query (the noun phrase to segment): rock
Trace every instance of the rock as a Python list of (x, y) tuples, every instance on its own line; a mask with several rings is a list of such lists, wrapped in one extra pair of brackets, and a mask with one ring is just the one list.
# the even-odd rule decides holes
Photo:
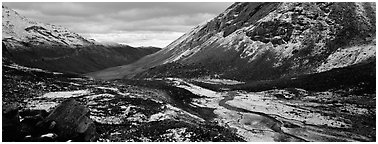
[(41, 130), (37, 128), (36, 127), (37, 124), (42, 122), (44, 119), (44, 118), (48, 116), (48, 112), (45, 110), (35, 110), (25, 109), (27, 110), (22, 110), (19, 112), (20, 116), (24, 119), (21, 122), (21, 134), (27, 136), (25, 135), (30, 135), (34, 137), (36, 137), (40, 135), (41, 134)]
[(89, 117), (89, 109), (84, 106), (79, 104), (78, 102), (73, 99), (70, 99), (65, 101), (58, 105), (44, 121), (38, 124), (37, 123), (38, 127), (45, 130), (45, 131), (41, 133), (54, 133), (58, 135), (58, 140), (61, 141), (73, 140), (76, 141), (95, 141), (97, 137), (96, 129), (94, 123)]
[(43, 117), (49, 116), (48, 115), (49, 113), (45, 110), (38, 110), (24, 109), (26, 110), (21, 110), (19, 113), (21, 117), (35, 116), (39, 115)]
[(18, 141), (20, 137), (21, 139), (20, 126), (20, 121), (18, 109), (18, 104), (16, 103), (13, 103), (9, 104), (4, 104), (2, 107), (2, 133), (3, 141)]
[(36, 136), (40, 133), (38, 129), (36, 129), (36, 124), (42, 121), (43, 121), (43, 117), (39, 115), (35, 115), (37, 116), (28, 116), (24, 118), (21, 122), (21, 133), (24, 135), (29, 135)]

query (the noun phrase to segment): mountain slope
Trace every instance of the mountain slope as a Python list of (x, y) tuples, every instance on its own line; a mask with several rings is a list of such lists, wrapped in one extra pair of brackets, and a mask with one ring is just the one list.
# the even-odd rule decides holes
[(67, 29), (63, 27), (49, 24), (46, 24), (29, 19), (20, 15), (15, 11), (5, 6), (2, 6), (2, 24), (3, 28), (2, 33), (2, 39), (6, 41), (17, 41), (27, 43), (30, 45), (35, 45), (48, 44), (54, 46), (61, 46), (65, 45), (66, 46), (73, 47), (93, 45), (94, 42), (89, 41), (77, 34), (71, 32)]
[(196, 27), (157, 53), (143, 58), (132, 64), (128, 65), (115, 67), (88, 74), (95, 78), (106, 79), (156, 77), (197, 77), (208, 76), (218, 78), (226, 78), (246, 81), (265, 80), (322, 72), (335, 68), (344, 67), (367, 62), (375, 61), (375, 3), (235, 3), (219, 15), (210, 21)]
[(63, 27), (39, 22), (25, 18), (7, 7), (3, 6), (2, 9), (3, 13), (2, 26), (2, 42), (3, 56), (19, 64), (27, 66), (41, 68), (54, 71), (80, 73), (86, 73), (103, 69), (110, 67), (132, 63), (137, 60), (146, 55), (151, 54), (159, 50), (158, 48), (135, 48), (125, 45), (103, 45), (92, 40), (88, 40), (77, 34), (69, 31), (69, 30)]

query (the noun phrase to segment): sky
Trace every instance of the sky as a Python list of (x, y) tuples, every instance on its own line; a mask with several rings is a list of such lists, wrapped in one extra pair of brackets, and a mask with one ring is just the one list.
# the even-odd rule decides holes
[(225, 9), (233, 3), (223, 2), (198, 2), (194, 3), (186, 2), (100, 2), (78, 2), (70, 3), (66, 2), (62, 3), (54, 2), (3, 2), (3, 4), (16, 11), (24, 16), (41, 22), (64, 26), (72, 31), (82, 35), (87, 38), (92, 38), (100, 42), (119, 43), (134, 46), (151, 46), (164, 47), (175, 40), (195, 26), (213, 18), (225, 10)]

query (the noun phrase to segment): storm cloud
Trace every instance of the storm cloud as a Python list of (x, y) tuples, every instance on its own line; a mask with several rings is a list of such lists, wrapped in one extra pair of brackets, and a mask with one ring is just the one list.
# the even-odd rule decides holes
[[(99, 41), (106, 41), (129, 44), (136, 46), (147, 46), (151, 45), (155, 46), (164, 47), (190, 29), (199, 24), (216, 16), (233, 3), (221, 2), (197, 2), (193, 3), (189, 2), (104, 2), (85, 2), (65, 3), (50, 2), (46, 3), (40, 2), (35, 2), (31, 3), (27, 2), (20, 3), (4, 2), (3, 4), (13, 9), (22, 15), (43, 22), (55, 24), (69, 28), (70, 30)], [(151, 42), (149, 44), (149, 38)]]

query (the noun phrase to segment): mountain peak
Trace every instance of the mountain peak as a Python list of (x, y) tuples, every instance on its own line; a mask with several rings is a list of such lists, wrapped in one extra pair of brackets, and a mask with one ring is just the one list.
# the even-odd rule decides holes
[(79, 35), (70, 31), (63, 27), (50, 24), (47, 24), (31, 20), (18, 14), (17, 12), (3, 5), (2, 14), (2, 29), (3, 41), (22, 41), (28, 43), (32, 45), (48, 45), (65, 46), (72, 47), (83, 46), (87, 46), (93, 44), (93, 42), (91, 42)]

